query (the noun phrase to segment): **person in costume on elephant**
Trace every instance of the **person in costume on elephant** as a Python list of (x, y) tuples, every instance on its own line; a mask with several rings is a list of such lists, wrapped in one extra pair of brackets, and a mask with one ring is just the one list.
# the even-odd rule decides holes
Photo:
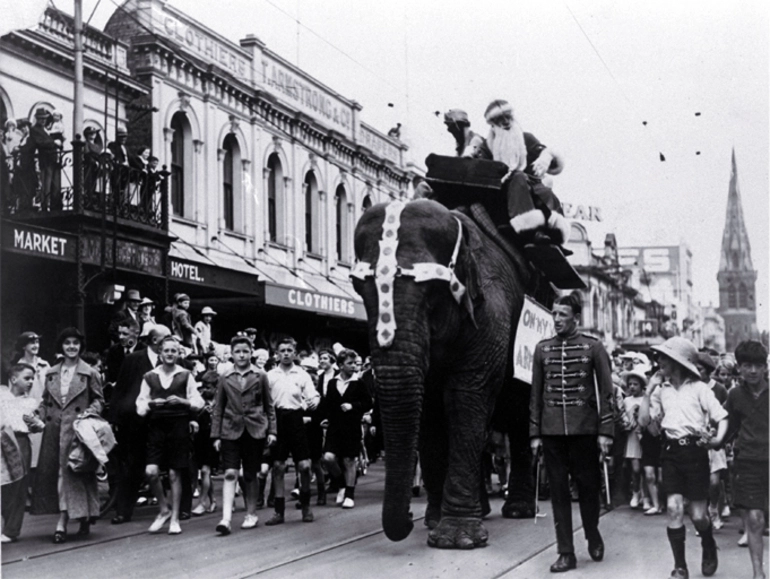
[(558, 175), (564, 168), (563, 159), (552, 149), (542, 144), (532, 133), (524, 132), (513, 114), (513, 108), (508, 101), (498, 99), (491, 102), (483, 114), (490, 128), (486, 143), (492, 158), (509, 166), (509, 172), (503, 179), (507, 200), (509, 222), (514, 231), (527, 243), (551, 243), (562, 246), (569, 239), (570, 225), (564, 216), (561, 204), (551, 188), (545, 184), (546, 175)]
[[(398, 201), (373, 206), (361, 217), (355, 232), (355, 251), (358, 261), (351, 274), (356, 291), (362, 296), (367, 311), (369, 338), (385, 445), (386, 480), (382, 516), (385, 535), (396, 542), (407, 537), (413, 528), (410, 510), (413, 465), (418, 449), (428, 501), (425, 517), (429, 547), (469, 549), (484, 546), (489, 538), (483, 525), (481, 456), (491, 425), (493, 409), (501, 391), (512, 385), (510, 366), (512, 342), (511, 328), (517, 324), (526, 291), (531, 292), (540, 281), (523, 256), (489, 239), (490, 234), (500, 236), (488, 215), (483, 229), (471, 212), (451, 211), (439, 203), (422, 199), (406, 203)], [(525, 419), (523, 442), (526, 463), (529, 458)], [(534, 513), (534, 490), (530, 484), (529, 506)], [(528, 398), (521, 404), (526, 414)]]

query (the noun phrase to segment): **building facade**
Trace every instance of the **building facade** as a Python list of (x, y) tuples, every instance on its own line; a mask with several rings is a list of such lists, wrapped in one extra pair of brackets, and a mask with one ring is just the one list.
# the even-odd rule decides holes
[(725, 224), (722, 242), (719, 271), (717, 275), (720, 295), (718, 312), (724, 320), (725, 346), (729, 353), (742, 341), (748, 339), (760, 339), (756, 323), (756, 307), (755, 288), (757, 273), (752, 264), (750, 244), (743, 217), (735, 153), (733, 149), (731, 164), (731, 171)]
[[(177, 291), (191, 295), (193, 319), (205, 304), (218, 311), (213, 338), (223, 341), (248, 326), (258, 327), (262, 343), (270, 346), (281, 333), (293, 334), (304, 347), (324, 347), (336, 341), (366, 350), (364, 306), (350, 285), (349, 274), (354, 261), (353, 232), (358, 219), (371, 204), (407, 196), (414, 175), (403, 159), (406, 146), (363, 122), (361, 105), (328, 87), (268, 49), (260, 40), (250, 35), (237, 43), (221, 36), (162, 0), (130, 0), (117, 9), (101, 34), (119, 47), (123, 75), (131, 85), (111, 88), (109, 108), (118, 100), (118, 113), (107, 115), (102, 134), (124, 127), (128, 133), (127, 148), (134, 154), (146, 147), (159, 159), (167, 192), (162, 201), (166, 242), (161, 244), (157, 275), (166, 285), (151, 284), (127, 271), (113, 271), (105, 277), (121, 288), (136, 287), (159, 304), (155, 315), (162, 320), (162, 308)], [(105, 216), (107, 237), (116, 233), (124, 221)], [(103, 319), (85, 325), (103, 339)], [(26, 82), (29, 93), (46, 93), (45, 84)], [(88, 310), (98, 298), (90, 294), (85, 299)], [(62, 52), (73, 49), (64, 38)], [(11, 333), (33, 328), (12, 327)], [(72, 80), (63, 74), (62, 85)], [(29, 62), (33, 70), (42, 64)]]

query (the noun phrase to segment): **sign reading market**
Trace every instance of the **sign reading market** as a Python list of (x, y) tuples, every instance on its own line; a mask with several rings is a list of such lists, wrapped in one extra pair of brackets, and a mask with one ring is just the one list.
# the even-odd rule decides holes
[(328, 315), (365, 320), (366, 315), (363, 303), (356, 300), (319, 292), (313, 290), (269, 283), (265, 283), (265, 304), (294, 309), (302, 310), (324, 315)]

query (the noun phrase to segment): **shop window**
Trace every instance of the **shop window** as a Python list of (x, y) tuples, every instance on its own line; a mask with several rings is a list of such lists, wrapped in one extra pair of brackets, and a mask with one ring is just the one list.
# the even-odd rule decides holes
[(311, 169), (305, 176), (303, 187), (304, 189), (305, 211), (305, 251), (309, 253), (320, 253), (320, 231), (321, 229), (319, 221), (320, 213), (318, 184), (314, 173)]
[(191, 195), (193, 191), (192, 170), (193, 159), (192, 134), (190, 123), (185, 113), (180, 111), (173, 115), (170, 126), (173, 132), (171, 147), (171, 165), (170, 186), (172, 209), (174, 215), (189, 217), (192, 213)]
[(339, 185), (335, 193), (336, 239), (336, 257), (338, 261), (344, 262), (348, 263), (352, 261), (350, 257), (350, 236), (351, 236), (349, 219), (348, 219), (347, 196), (344, 185)]
[(737, 308), (737, 296), (735, 288), (732, 284), (728, 286), (728, 308)]
[(281, 162), (278, 154), (274, 153), (268, 159), (267, 207), (268, 215), (268, 237), (270, 241), (275, 242), (282, 238), (284, 230), (282, 215), (283, 193), (283, 171)]
[(241, 158), (238, 142), (234, 134), (230, 133), (224, 138), (223, 147), (224, 152), (222, 172), (223, 178), (223, 217), (225, 229), (233, 231), (242, 231), (243, 218), (241, 208), (242, 196), (241, 185), (242, 181)]

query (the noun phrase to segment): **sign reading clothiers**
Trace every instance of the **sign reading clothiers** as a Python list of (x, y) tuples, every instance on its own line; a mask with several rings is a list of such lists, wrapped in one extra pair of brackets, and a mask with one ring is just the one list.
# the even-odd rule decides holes
[(356, 300), (323, 293), (311, 290), (279, 285), (270, 283), (265, 283), (265, 304), (303, 310), (318, 313), (365, 320), (366, 316), (363, 304)]
[(554, 329), (551, 312), (527, 296), (525, 298), (514, 341), (513, 360), (514, 378), (532, 384), (532, 364), (536, 344), (542, 340), (553, 337)]

